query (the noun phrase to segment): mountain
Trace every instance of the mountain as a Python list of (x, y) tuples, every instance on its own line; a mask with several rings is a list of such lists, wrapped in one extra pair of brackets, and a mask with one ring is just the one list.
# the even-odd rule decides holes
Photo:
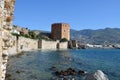
[(81, 43), (85, 43), (98, 44), (106, 44), (104, 43), (109, 44), (113, 44), (120, 43), (120, 28), (106, 28), (104, 29), (99, 29), (95, 30), (87, 29), (78, 31), (76, 30), (71, 29), (70, 32), (71, 30), (71, 34), (70, 35), (72, 40), (77, 40), (81, 42)]
[(49, 31), (39, 30), (30, 30), (36, 33), (37, 34), (50, 34), (50, 32)]
[(30, 30), (33, 32), (38, 36), (36, 37), (40, 39), (51, 40), (50, 36), (51, 38), (51, 33), (49, 31), (37, 30)]

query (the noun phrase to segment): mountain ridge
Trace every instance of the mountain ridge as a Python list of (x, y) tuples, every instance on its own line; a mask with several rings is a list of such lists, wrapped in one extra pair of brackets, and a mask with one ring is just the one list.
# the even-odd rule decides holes
[(90, 29), (79, 30), (75, 30), (71, 29), (70, 32), (71, 30), (71, 34), (70, 35), (72, 40), (77, 40), (81, 42), (93, 44), (105, 44), (103, 43), (110, 44), (116, 44), (120, 43), (120, 28), (106, 28), (104, 29), (98, 29), (94, 30)]

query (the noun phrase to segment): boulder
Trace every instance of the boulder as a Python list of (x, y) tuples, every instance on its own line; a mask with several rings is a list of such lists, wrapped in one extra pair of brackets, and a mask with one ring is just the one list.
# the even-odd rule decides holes
[(78, 73), (80, 75), (86, 75), (87, 73), (87, 71), (79, 70)]
[(84, 80), (109, 80), (106, 74), (104, 74), (101, 70), (97, 70), (97, 71), (91, 74), (87, 75), (86, 79)]
[(53, 65), (50, 69), (50, 70), (55, 71), (59, 70), (54, 66)]

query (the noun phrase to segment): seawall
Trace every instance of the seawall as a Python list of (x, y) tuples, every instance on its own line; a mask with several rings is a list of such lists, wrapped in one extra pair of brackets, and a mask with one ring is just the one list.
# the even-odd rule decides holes
[(13, 46), (11, 46), (8, 50), (8, 54), (11, 55), (15, 55), (20, 53), (21, 52), (26, 51), (37, 50), (38, 48), (38, 40), (36, 40), (28, 38), (22, 37), (18, 37), (18, 40), (16, 36), (12, 36), (12, 40), (14, 40), (12, 42)]
[(38, 47), (43, 50), (49, 50), (54, 49), (52, 50), (57, 49), (68, 49), (68, 42), (63, 42), (55, 41), (51, 41), (41, 40), (39, 41), (38, 42)]

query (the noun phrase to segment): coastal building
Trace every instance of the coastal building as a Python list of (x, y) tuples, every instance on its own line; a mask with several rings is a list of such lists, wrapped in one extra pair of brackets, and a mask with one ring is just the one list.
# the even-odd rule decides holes
[(70, 25), (65, 23), (54, 23), (53, 25), (52, 23), (51, 32), (51, 36), (53, 40), (60, 40), (64, 38), (67, 38), (65, 39), (70, 40)]
[(28, 34), (29, 31), (28, 28), (24, 28), (17, 26), (14, 25), (12, 29), (12, 33), (22, 34), (26, 35), (24, 34)]

